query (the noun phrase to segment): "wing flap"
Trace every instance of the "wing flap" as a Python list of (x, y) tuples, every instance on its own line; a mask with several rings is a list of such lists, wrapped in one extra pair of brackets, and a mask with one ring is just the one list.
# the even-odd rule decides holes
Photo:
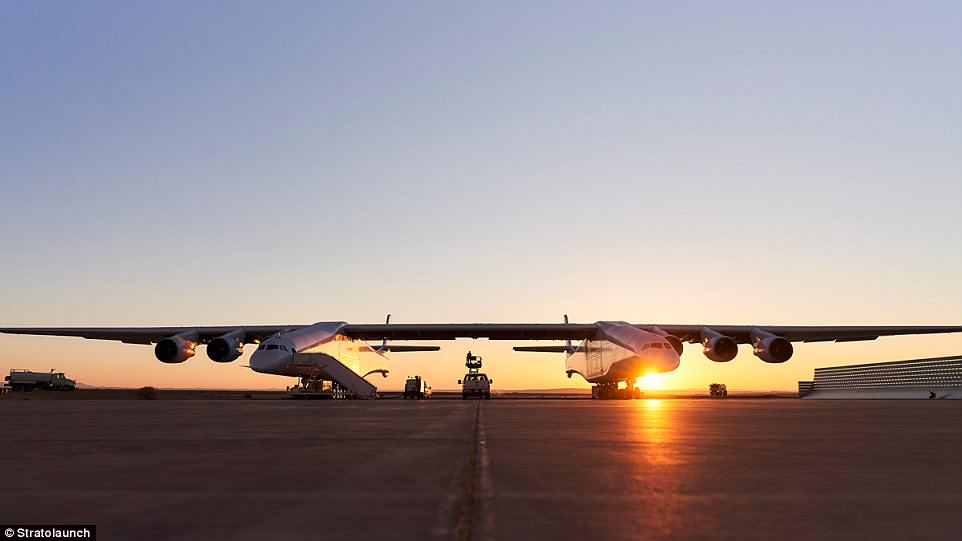
[(879, 336), (871, 335), (862, 335), (860, 336), (850, 336), (838, 338), (833, 341), (838, 342), (843, 342), (866, 341), (871, 341), (876, 340)]
[(440, 346), (403, 345), (389, 344), (385, 347), (379, 347), (375, 349), (378, 351), (385, 351), (394, 353), (411, 352), (432, 352), (441, 350)]
[(561, 345), (559, 346), (517, 346), (513, 348), (514, 351), (523, 352), (533, 352), (556, 353), (567, 353), (573, 349), (566, 345)]
[(57, 328), (53, 327), (33, 328), (0, 328), (0, 333), (27, 335), (71, 337), (78, 337), (87, 339), (115, 341), (132, 344), (152, 344), (168, 337), (187, 332), (197, 332), (201, 342), (205, 343), (217, 337), (242, 328), (247, 334), (248, 342), (259, 341), (285, 329), (303, 327), (303, 325), (266, 325), (264, 326), (210, 326), (188, 327), (121, 327)]
[(695, 343), (700, 341), (701, 329), (706, 327), (732, 338), (738, 343), (751, 343), (751, 329), (759, 329), (784, 338), (793, 342), (824, 342), (828, 341), (843, 342), (874, 340), (880, 337), (920, 334), (937, 334), (962, 332), (962, 326), (780, 326), (758, 325), (713, 325), (709, 324), (691, 325), (655, 325), (639, 324), (634, 326), (640, 329), (649, 331), (657, 327), (685, 341)]

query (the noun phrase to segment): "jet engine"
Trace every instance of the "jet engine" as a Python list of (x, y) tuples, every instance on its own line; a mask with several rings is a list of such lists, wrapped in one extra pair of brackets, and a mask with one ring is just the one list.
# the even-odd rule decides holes
[(216, 362), (226, 363), (235, 360), (243, 354), (243, 347), (246, 334), (241, 328), (234, 331), (213, 339), (207, 346), (207, 354), (210, 359)]
[(715, 362), (728, 362), (732, 360), (736, 357), (738, 350), (737, 343), (731, 337), (723, 335), (709, 328), (703, 328), (701, 331), (701, 340), (703, 347), (703, 352), (706, 357)]
[(170, 364), (181, 363), (194, 356), (196, 347), (198, 342), (198, 337), (196, 333), (185, 333), (160, 340), (155, 347), (155, 356), (161, 362)]
[(763, 361), (769, 363), (782, 363), (787, 361), (793, 356), (793, 347), (790, 341), (782, 337), (757, 329), (753, 329), (751, 333), (751, 338), (754, 349), (754, 354)]

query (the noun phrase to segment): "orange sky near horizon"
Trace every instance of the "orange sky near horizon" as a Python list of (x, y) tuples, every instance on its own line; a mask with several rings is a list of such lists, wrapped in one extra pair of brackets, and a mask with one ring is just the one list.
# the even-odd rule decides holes
[[(336, 279), (351, 268), (325, 269), (302, 264), (285, 269), (284, 280), (268, 280), (255, 289), (246, 287), (251, 265), (242, 265), (224, 272), (172, 267), (163, 284), (129, 265), (97, 275), (80, 275), (42, 269), (19, 288), (5, 287), (1, 326), (157, 326), (291, 324), (320, 321), (381, 322), (384, 316), (374, 306), (392, 307), (392, 323), (471, 322), (560, 322), (566, 312), (573, 322), (620, 320), (638, 323), (801, 325), (958, 325), (962, 283), (944, 266), (921, 265), (895, 254), (842, 264), (835, 250), (793, 256), (809, 265), (765, 268), (739, 256), (716, 260), (706, 267), (699, 253), (680, 252), (666, 264), (639, 266), (640, 272), (628, 271), (645, 260), (644, 254), (605, 266), (577, 259), (562, 268), (540, 258), (527, 261), (520, 267), (495, 254), (435, 259), (432, 275), (412, 275), (402, 267), (379, 269), (377, 279)], [(155, 360), (152, 347), (72, 338), (0, 335), (0, 373), (19, 367), (44, 371), (55, 367), (87, 385), (113, 387), (284, 389), (294, 379), (255, 373), (245, 366), (254, 347), (248, 344), (244, 356), (230, 364), (210, 362), (203, 347), (187, 362), (170, 366)], [(950, 355), (962, 352), (962, 334), (889, 337), (867, 342), (795, 344), (795, 357), (781, 365), (763, 363), (743, 344), (735, 361), (717, 364), (704, 357), (698, 344), (686, 344), (680, 368), (663, 376), (659, 386), (666, 389), (701, 389), (713, 382), (725, 383), (733, 390), (794, 390), (798, 380), (812, 379), (814, 367)], [(469, 349), (485, 358), (484, 370), (494, 379), (496, 389), (590, 387), (581, 377), (566, 378), (563, 354), (517, 353), (507, 341), (462, 340), (436, 342), (441, 352), (391, 354), (389, 379), (374, 378), (378, 389), (400, 389), (407, 375), (421, 374), (435, 389), (453, 389), (464, 372), (464, 355)], [(370, 273), (373, 267), (358, 264), (358, 273)], [(144, 273), (153, 269), (153, 261), (143, 261)], [(945, 252), (946, 262), (959, 255)]]

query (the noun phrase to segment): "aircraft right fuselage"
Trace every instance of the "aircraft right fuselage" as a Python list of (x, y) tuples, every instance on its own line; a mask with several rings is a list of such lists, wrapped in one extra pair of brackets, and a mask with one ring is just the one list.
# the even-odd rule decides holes
[(650, 374), (674, 371), (680, 365), (680, 353), (666, 337), (650, 332), (635, 328), (625, 323), (613, 322), (600, 322), (596, 336), (583, 341), (566, 359), (566, 370), (569, 376), (576, 372), (589, 382), (597, 384), (615, 383), (623, 381), (632, 381), (638, 377)]

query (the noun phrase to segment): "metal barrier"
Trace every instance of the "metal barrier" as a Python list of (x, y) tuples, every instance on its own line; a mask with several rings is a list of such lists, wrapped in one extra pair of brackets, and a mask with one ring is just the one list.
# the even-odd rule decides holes
[(827, 392), (916, 391), (924, 390), (930, 392), (952, 390), (962, 390), (962, 355), (898, 361), (816, 368), (814, 382), (799, 381), (799, 397)]

